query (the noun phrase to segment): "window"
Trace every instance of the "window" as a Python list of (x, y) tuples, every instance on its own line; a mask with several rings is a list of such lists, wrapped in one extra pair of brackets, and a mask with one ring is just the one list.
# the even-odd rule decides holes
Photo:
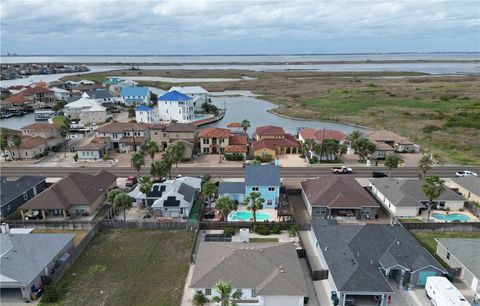
[(28, 195), (25, 191), (25, 193), (23, 193), (23, 196), (24, 200), (28, 200)]
[(255, 288), (253, 289), (251, 289), (251, 295), (252, 297), (256, 297), (256, 295)]
[(211, 294), (211, 289), (207, 289), (209, 288), (205, 289), (205, 295), (210, 296)]
[(165, 133), (163, 133), (163, 137), (167, 137), (167, 134)]
[(258, 192), (259, 191), (259, 187), (252, 187), (252, 191)]
[(203, 153), (209, 153), (209, 148), (203, 148)]
[(449, 261), (450, 258), (450, 252), (447, 252), (446, 257)]
[(209, 140), (211, 139), (208, 138), (204, 138), (203, 140), (203, 144), (209, 144)]
[(268, 191), (275, 191), (275, 187), (268, 187)]

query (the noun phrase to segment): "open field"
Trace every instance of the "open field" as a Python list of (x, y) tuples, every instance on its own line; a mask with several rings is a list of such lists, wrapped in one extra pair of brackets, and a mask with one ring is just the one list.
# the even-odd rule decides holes
[[(273, 112), (282, 115), (300, 118), (330, 120), (362, 125), (374, 128), (384, 128), (389, 129), (409, 138), (423, 147), (431, 150), (441, 163), (480, 164), (480, 76), (430, 76), (414, 72), (366, 72), (348, 73), (290, 71), (282, 72), (260, 72), (240, 70), (151, 70), (132, 71), (131, 70), (87, 74), (67, 79), (77, 79), (85, 78), (100, 82), (109, 75), (128, 76), (132, 75), (190, 78), (240, 78), (246, 75), (257, 79), (227, 82), (182, 83), (176, 85), (199, 85), (210, 91), (239, 90), (249, 90), (267, 100), (279, 105)], [(155, 82), (141, 82), (147, 85), (154, 86), (167, 90), (173, 83)]]
[(35, 229), (31, 232), (33, 233), (52, 234), (75, 234), (74, 241), (74, 245), (78, 245), (88, 233), (90, 231), (87, 229)]
[(62, 300), (54, 305), (150, 305), (175, 306), (180, 304), (183, 288), (189, 265), (189, 255), (194, 233), (186, 231), (148, 230), (133, 230), (110, 230), (99, 233), (91, 242), (85, 251), (68, 271), (59, 284), (64, 290), (65, 294)]
[(480, 232), (443, 232), (421, 231), (410, 231), (420, 243), (436, 258), (438, 262), (442, 264), (443, 266), (448, 267), (448, 265), (440, 258), (435, 254), (437, 249), (437, 243), (434, 238), (480, 238)]

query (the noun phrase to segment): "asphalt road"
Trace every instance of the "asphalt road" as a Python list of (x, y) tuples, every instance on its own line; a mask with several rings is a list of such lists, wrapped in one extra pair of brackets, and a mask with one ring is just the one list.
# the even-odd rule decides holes
[[(0, 171), (1, 176), (10, 176), (15, 177), (25, 175), (41, 175), (49, 177), (62, 177), (72, 172), (78, 172), (90, 174), (95, 174), (102, 170), (108, 171), (119, 177), (124, 177), (137, 174), (131, 167), (38, 167), (24, 166), (8, 167), (1, 166)], [(217, 178), (243, 178), (243, 169), (240, 167), (179, 167), (178, 173), (184, 176), (202, 176), (208, 174), (212, 177)], [(332, 175), (329, 167), (281, 167), (281, 178), (295, 178), (302, 179), (313, 178), (319, 176)], [(428, 175), (437, 175), (441, 177), (454, 177), (456, 171), (463, 170), (469, 170), (480, 173), (480, 167), (464, 166), (438, 166), (429, 171)], [(391, 171), (391, 177), (418, 177), (420, 171), (415, 167), (400, 167)], [(388, 173), (388, 169), (384, 167), (359, 167), (354, 169), (352, 176), (359, 177), (371, 177), (373, 171), (378, 171)], [(149, 168), (142, 168), (141, 175), (149, 174)], [(172, 175), (178, 174), (174, 166), (172, 170)]]

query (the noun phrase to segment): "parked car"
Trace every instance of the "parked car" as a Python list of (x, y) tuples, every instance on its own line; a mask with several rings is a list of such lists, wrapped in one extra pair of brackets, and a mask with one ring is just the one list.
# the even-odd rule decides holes
[(460, 177), (471, 176), (478, 176), (478, 174), (474, 172), (467, 170), (462, 170), (464, 171), (460, 171), (456, 172), (456, 176)]
[(372, 177), (377, 178), (389, 177), (388, 176), (388, 175), (382, 172), (374, 172), (376, 171), (372, 172)]
[(332, 173), (339, 174), (351, 174), (353, 172), (352, 168), (346, 167), (347, 166), (344, 166), (340, 167), (334, 167), (331, 169)]
[(125, 184), (126, 187), (132, 187), (136, 185), (137, 183), (137, 177), (135, 176), (129, 176), (126, 181)]

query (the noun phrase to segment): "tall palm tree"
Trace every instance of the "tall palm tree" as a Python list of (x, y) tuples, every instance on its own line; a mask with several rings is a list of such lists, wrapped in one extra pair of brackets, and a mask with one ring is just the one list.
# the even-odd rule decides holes
[(125, 193), (126, 192), (122, 192), (118, 194), (117, 194), (114, 199), (115, 207), (121, 210), (123, 210), (124, 216), (124, 221), (126, 221), (126, 209), (130, 208), (132, 205), (132, 198)]
[(169, 166), (167, 160), (164, 159), (160, 161), (155, 161), (152, 163), (150, 172), (154, 179), (154, 181), (157, 177), (160, 178), (165, 177), (168, 173), (171, 166)]
[(18, 157), (18, 159), (21, 159), (19, 148), (22, 143), (22, 139), (20, 135), (15, 135), (12, 137), (12, 141), (14, 145), (17, 149)]
[(247, 209), (252, 211), (253, 213), (253, 217), (255, 223), (256, 221), (256, 211), (259, 210), (263, 209), (263, 205), (265, 201), (265, 199), (261, 197), (261, 193), (259, 192), (253, 191), (255, 192), (252, 192), (246, 197), (244, 201), (244, 205), (247, 206)]
[(203, 184), (203, 191), (204, 195), (208, 200), (209, 207), (211, 204), (211, 200), (213, 196), (217, 193), (217, 187), (213, 181), (209, 180)]
[(422, 175), (422, 179), (424, 179), (427, 172), (431, 169), (433, 165), (433, 161), (430, 155), (426, 154), (424, 154), (420, 159), (418, 162), (418, 165), (420, 169)]
[(434, 200), (440, 197), (445, 190), (445, 186), (443, 185), (444, 181), (442, 180), (437, 176), (430, 176), (428, 177), (427, 177), (425, 182), (422, 186), (422, 190), (425, 195), (428, 199), (428, 221), (430, 221), (430, 217), (433, 204)]
[(374, 143), (369, 140), (365, 138), (358, 138), (354, 143), (353, 147), (355, 151), (355, 153), (359, 155), (360, 161), (364, 161), (368, 155), (372, 154), (374, 153), (376, 149), (376, 145)]
[(185, 150), (185, 146), (183, 142), (179, 141), (172, 144), (168, 147), (165, 156), (166, 160), (167, 159), (173, 164), (175, 164), (177, 172), (178, 174), (178, 164), (182, 159), (184, 155)]
[(348, 136), (347, 134), (347, 140), (351, 147), (354, 147), (355, 142), (359, 139), (363, 137), (363, 133), (357, 130), (353, 130)]
[(148, 141), (146, 145), (146, 149), (151, 158), (153, 164), (154, 155), (160, 151), (158, 144), (154, 141), (150, 140), (151, 141)]
[(243, 121), (242, 119), (241, 125), (244, 132), (246, 134), (248, 129), (249, 129), (251, 125), (249, 120), (248, 119), (244, 119)]
[(115, 197), (119, 194), (123, 192), (121, 189), (114, 189), (110, 191), (109, 191), (107, 195), (107, 201), (112, 204), (114, 216), (116, 215), (115, 199)]
[(386, 157), (385, 162), (385, 168), (386, 166), (389, 170), (389, 176), (391, 176), (391, 169), (396, 168), (400, 165), (399, 164), (403, 162), (403, 161), (399, 156), (395, 155), (390, 155)]
[(341, 160), (343, 155), (347, 153), (348, 149), (347, 145), (343, 144), (342, 144), (340, 145), (339, 146), (339, 151), (338, 149), (339, 159)]
[(7, 160), (7, 155), (6, 157), (5, 151), (8, 146), (8, 134), (7, 134), (2, 131), (1, 135), (0, 136), (0, 148), (4, 156), (5, 160)]
[(220, 281), (218, 282), (217, 282), (214, 289), (218, 294), (219, 295), (214, 297), (213, 296), (212, 301), (216, 303), (220, 303), (221, 306), (236, 306), (236, 305), (235, 301), (240, 299), (242, 297), (242, 293), (239, 291), (233, 291), (232, 285), (231, 284), (227, 282)]
[(139, 189), (141, 193), (145, 194), (145, 199), (144, 204), (147, 204), (146, 197), (147, 199), (147, 194), (151, 191), (153, 184), (152, 180), (147, 176), (143, 176), (139, 178)]
[(218, 199), (217, 200), (215, 204), (215, 208), (219, 210), (221, 214), (224, 221), (226, 220), (230, 212), (236, 210), (237, 206), (236, 202), (231, 199), (228, 195), (224, 195), (226, 196), (223, 196)]
[(138, 153), (134, 153), (131, 158), (131, 165), (137, 172), (137, 176), (140, 176), (140, 171), (142, 167), (144, 164), (144, 155), (140, 152), (136, 152)]

